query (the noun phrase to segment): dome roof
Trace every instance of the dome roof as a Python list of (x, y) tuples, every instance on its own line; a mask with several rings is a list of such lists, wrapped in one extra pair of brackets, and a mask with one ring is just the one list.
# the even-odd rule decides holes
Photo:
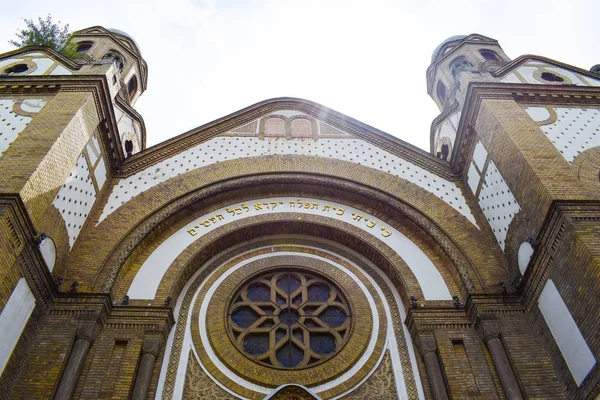
[(110, 31), (108, 32), (116, 33), (120, 35), (125, 36), (133, 41), (141, 55), (141, 49), (139, 45), (135, 40), (135, 39), (125, 32), (121, 30), (113, 28), (110, 28), (106, 30)]
[(446, 43), (463, 39), (467, 37), (467, 35), (455, 35), (448, 38), (438, 45), (433, 52), (431, 59), (432, 63), (441, 49)]

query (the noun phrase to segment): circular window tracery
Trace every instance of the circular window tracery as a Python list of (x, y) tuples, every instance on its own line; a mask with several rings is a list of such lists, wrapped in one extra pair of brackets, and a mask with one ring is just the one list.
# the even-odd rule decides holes
[(350, 335), (352, 319), (351, 310), (348, 302), (339, 288), (327, 279), (313, 273), (288, 268), (268, 272), (252, 278), (239, 289), (229, 307), (228, 324), (229, 332), (234, 342), (240, 350), (253, 360), (276, 368), (300, 368), (312, 366), (332, 357), (342, 348)]

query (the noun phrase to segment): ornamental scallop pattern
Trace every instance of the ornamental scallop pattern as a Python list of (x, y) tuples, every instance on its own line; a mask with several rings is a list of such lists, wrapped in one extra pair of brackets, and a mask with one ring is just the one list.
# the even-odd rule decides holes
[[(21, 132), (22, 132), (32, 119), (32, 117), (17, 114), (14, 110), (14, 105), (20, 100), (9, 100), (5, 99), (0, 101), (0, 157), (16, 139)], [(29, 99), (22, 102), (22, 107), (26, 107), (28, 111), (37, 112), (42, 109), (46, 102), (45, 100), (39, 99)]]
[(70, 248), (72, 248), (87, 218), (96, 198), (96, 192), (90, 174), (85, 157), (82, 153), (79, 158), (76, 165), (70, 174), (65, 183), (59, 191), (52, 204), (53, 204), (62, 216), (67, 228)]
[(572, 162), (575, 157), (581, 153), (593, 147), (600, 146), (600, 110), (592, 109), (554, 108), (557, 115), (557, 119), (554, 123), (539, 127), (547, 136), (568, 162)]
[(99, 223), (123, 204), (152, 187), (187, 172), (225, 161), (258, 156), (279, 155), (296, 155), (313, 156), (350, 162), (376, 169), (390, 174), (413, 183), (433, 194), (450, 205), (476, 226), (475, 220), (460, 189), (455, 183), (440, 177), (388, 152), (359, 139), (339, 139), (325, 138), (317, 140), (297, 138), (292, 140), (270, 137), (261, 140), (255, 137), (216, 137), (178, 154), (170, 158), (120, 181), (111, 194), (100, 218)]
[(481, 188), (478, 199), (482, 210), (487, 219), (500, 246), (504, 250), (508, 228), (515, 215), (519, 212), (520, 207), (516, 200), (493, 161), (489, 161), (484, 182)]

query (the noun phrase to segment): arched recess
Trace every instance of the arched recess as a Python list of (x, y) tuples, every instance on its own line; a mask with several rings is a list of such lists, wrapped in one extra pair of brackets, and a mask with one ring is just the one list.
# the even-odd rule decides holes
[[(226, 181), (207, 190), (193, 192), (176, 200), (138, 225), (114, 250), (95, 280), (93, 285), (95, 290), (113, 291), (117, 297), (122, 295), (121, 282), (128, 273), (130, 268), (135, 264), (139, 268), (140, 257), (147, 257), (149, 252), (166, 237), (162, 235), (188, 223), (195, 217), (237, 201), (243, 202), (269, 195), (287, 196), (302, 193), (308, 196), (342, 202), (374, 215), (382, 221), (406, 233), (419, 242), (421, 247), (432, 249), (431, 257), (452, 272), (452, 278), (446, 280), (456, 281), (461, 295), (466, 298), (467, 294), (477, 290), (486, 290), (486, 284), (461, 247), (435, 223), (418, 211), (404, 203), (380, 191), (347, 181), (315, 176), (298, 176), (282, 174), (272, 174)], [(486, 279), (501, 279), (503, 270), (490, 262), (484, 273)], [(484, 254), (493, 246), (477, 249)], [(493, 260), (493, 256), (488, 253), (483, 256)], [(327, 196), (323, 197), (323, 190), (327, 191)]]
[(573, 160), (572, 167), (576, 169), (578, 178), (587, 185), (596, 190), (600, 189), (600, 145), (587, 150), (576, 156)]

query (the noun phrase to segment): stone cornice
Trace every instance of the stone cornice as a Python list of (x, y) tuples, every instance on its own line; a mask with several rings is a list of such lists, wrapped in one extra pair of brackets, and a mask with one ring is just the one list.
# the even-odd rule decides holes
[(437, 307), (427, 304), (409, 308), (407, 312), (406, 324), (413, 337), (419, 332), (433, 330), (438, 328), (443, 329), (469, 329), (473, 328), (478, 320), (483, 315), (491, 316), (496, 315), (502, 315), (523, 314), (525, 310), (520, 298), (517, 294), (490, 293), (486, 294), (482, 293), (473, 293), (468, 296), (466, 304), (456, 307)]
[(464, 308), (434, 307), (430, 306), (418, 307), (412, 307), (407, 310), (407, 316), (405, 322), (413, 338), (417, 337), (417, 334), (421, 332), (433, 331), (437, 328), (450, 329), (471, 329), (473, 323), (467, 314)]
[(171, 307), (159, 307), (155, 306), (151, 307), (133, 306), (112, 306), (105, 325), (107, 328), (124, 329), (129, 329), (134, 327), (144, 329), (145, 331), (158, 332), (162, 335), (163, 339), (166, 339), (175, 321)]
[(294, 98), (275, 98), (258, 103), (182, 134), (152, 147), (129, 158), (122, 167), (117, 176), (124, 177), (134, 174), (170, 157), (224, 133), (234, 128), (251, 122), (267, 114), (281, 110), (290, 109), (302, 112), (385, 150), (449, 180), (457, 179), (446, 163), (423, 150), (386, 133), (354, 119), (310, 101)]

